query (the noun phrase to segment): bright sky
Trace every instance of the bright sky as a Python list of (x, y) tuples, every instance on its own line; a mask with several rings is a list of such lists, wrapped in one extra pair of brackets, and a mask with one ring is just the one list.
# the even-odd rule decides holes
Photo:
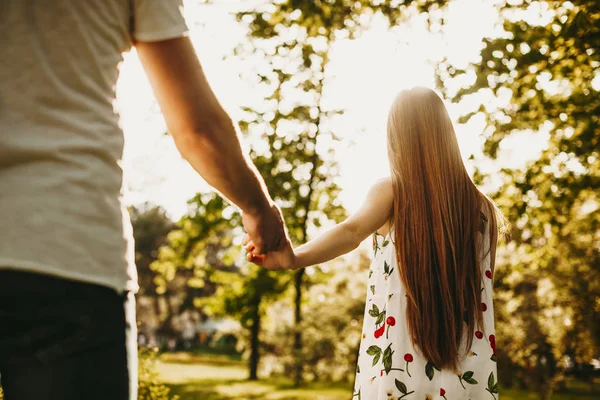
[[(331, 84), (332, 101), (347, 111), (335, 130), (345, 139), (336, 151), (341, 170), (340, 183), (343, 189), (342, 202), (351, 212), (359, 206), (368, 187), (378, 178), (388, 175), (385, 136), (386, 117), (393, 98), (400, 89), (417, 85), (434, 87), (434, 62), (445, 56), (460, 67), (478, 58), (482, 36), (494, 33), (498, 16), (492, 1), (470, 0), (457, 0), (450, 5), (443, 34), (427, 31), (423, 18), (418, 18), (390, 32), (382, 21), (373, 21), (372, 27), (357, 40), (337, 42), (332, 49), (331, 67), (336, 79)], [(117, 89), (118, 103), (126, 139), (124, 162), (127, 204), (138, 204), (146, 202), (164, 206), (173, 218), (179, 218), (186, 210), (186, 201), (199, 191), (209, 190), (208, 186), (179, 156), (170, 137), (165, 135), (166, 127), (136, 54), (132, 52), (126, 55)], [(234, 118), (240, 115), (240, 107), (251, 105), (256, 98), (256, 88), (239, 78), (238, 73), (248, 66), (231, 58), (223, 60), (244, 37), (244, 31), (238, 24), (232, 14), (239, 2), (225, 1), (212, 6), (186, 1), (186, 17), (191, 29), (191, 36), (212, 86), (219, 98)], [(481, 149), (484, 127), (483, 118), (475, 117), (468, 125), (455, 126), (464, 159), (474, 154), (476, 164), (485, 171), (493, 172), (500, 164), (482, 160)], [(503, 142), (502, 165), (520, 166), (540, 152), (544, 145), (544, 134), (525, 133), (514, 139)], [(463, 105), (447, 104), (453, 120), (476, 106), (471, 102), (491, 102), (489, 98), (481, 97)]]

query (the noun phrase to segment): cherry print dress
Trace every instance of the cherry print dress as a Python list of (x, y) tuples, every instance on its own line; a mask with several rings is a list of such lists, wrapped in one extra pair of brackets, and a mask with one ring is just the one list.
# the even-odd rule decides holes
[[(412, 344), (405, 317), (406, 307), (406, 292), (398, 272), (393, 237), (373, 234), (374, 253), (369, 273), (365, 314), (353, 396), (353, 400), (443, 400), (498, 400), (498, 390), (492, 295), (492, 274), (490, 268), (490, 254), (483, 261), (482, 307), (484, 319), (484, 326), (482, 330), (475, 333), (472, 348), (461, 355), (459, 374), (450, 370), (440, 370), (427, 361)], [(482, 245), (485, 249), (489, 249), (489, 233), (487, 229)]]

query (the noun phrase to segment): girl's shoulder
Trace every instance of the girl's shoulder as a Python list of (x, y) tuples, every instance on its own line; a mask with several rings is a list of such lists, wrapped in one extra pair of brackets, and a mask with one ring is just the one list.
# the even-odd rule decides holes
[(378, 195), (387, 197), (393, 199), (393, 186), (391, 177), (385, 177), (377, 180), (371, 187), (370, 192)]

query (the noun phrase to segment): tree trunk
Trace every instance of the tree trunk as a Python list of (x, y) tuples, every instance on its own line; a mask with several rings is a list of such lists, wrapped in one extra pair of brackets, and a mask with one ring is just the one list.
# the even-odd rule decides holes
[(251, 353), (249, 361), (249, 380), (254, 381), (258, 380), (258, 368), (260, 355), (259, 352), (260, 343), (259, 338), (261, 319), (260, 312), (259, 310), (261, 299), (259, 295), (255, 300), (253, 305), (252, 316), (251, 337), (250, 341), (251, 349)]
[[(319, 155), (316, 149), (317, 143), (320, 133), (320, 129), (322, 110), (321, 102), (322, 96), (325, 67), (327, 63), (327, 57), (323, 56), (323, 61), (321, 68), (322, 77), (320, 78), (317, 90), (319, 97), (317, 108), (318, 112), (317, 116), (314, 122), (317, 127), (317, 132), (312, 141), (315, 146), (311, 159), (312, 166), (308, 183), (309, 191), (303, 204), (304, 214), (303, 222), (301, 226), (302, 230), (300, 238), (301, 243), (306, 243), (308, 226), (309, 221), (308, 217), (312, 206), (312, 199), (317, 179), (317, 163), (319, 159)], [(293, 352), (295, 359), (294, 383), (296, 387), (300, 386), (303, 380), (303, 366), (304, 362), (302, 352), (303, 348), (301, 324), (302, 320), (302, 286), (305, 270), (304, 268), (297, 271), (295, 277), (295, 328), (293, 348)]]
[(302, 303), (302, 282), (305, 271), (304, 268), (297, 271), (295, 275), (295, 327), (293, 348), (293, 352), (295, 360), (294, 377), (294, 382), (295, 386), (299, 386), (302, 382), (303, 365), (302, 348), (303, 350), (301, 325), (302, 321), (301, 305)]

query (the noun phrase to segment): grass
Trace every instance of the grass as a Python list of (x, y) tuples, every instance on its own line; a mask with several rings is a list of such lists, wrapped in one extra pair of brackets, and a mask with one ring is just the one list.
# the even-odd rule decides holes
[(292, 386), (291, 381), (282, 378), (261, 380), (257, 382), (246, 381), (247, 373), (246, 363), (222, 357), (215, 357), (211, 355), (192, 355), (180, 353), (163, 355), (157, 363), (157, 371), (161, 380), (171, 388), (173, 394), (179, 395), (180, 400), (312, 400), (348, 400), (351, 391), (347, 385), (313, 384), (299, 389)]
[(203, 379), (192, 383), (169, 385), (173, 394), (179, 395), (181, 400), (227, 400), (231, 399), (242, 400), (346, 400), (350, 399), (350, 391), (346, 388), (335, 388), (319, 386), (312, 386), (305, 388), (298, 389), (291, 387), (288, 382), (276, 380), (272, 381), (249, 382), (242, 380), (212, 379)]
[[(349, 385), (339, 384), (326, 384), (320, 383), (308, 385), (302, 388), (294, 388), (289, 380), (284, 378), (267, 379), (256, 382), (250, 382), (246, 381), (247, 374), (246, 363), (212, 355), (192, 355), (180, 353), (163, 355), (157, 364), (157, 368), (161, 381), (165, 383), (172, 389), (172, 393), (180, 396), (180, 400), (350, 400), (352, 394)], [(551, 400), (591, 400), (600, 399), (600, 392), (592, 394), (581, 387), (570, 389), (568, 393), (554, 394)], [(539, 400), (538, 394), (501, 388), (500, 395), (501, 400)]]

